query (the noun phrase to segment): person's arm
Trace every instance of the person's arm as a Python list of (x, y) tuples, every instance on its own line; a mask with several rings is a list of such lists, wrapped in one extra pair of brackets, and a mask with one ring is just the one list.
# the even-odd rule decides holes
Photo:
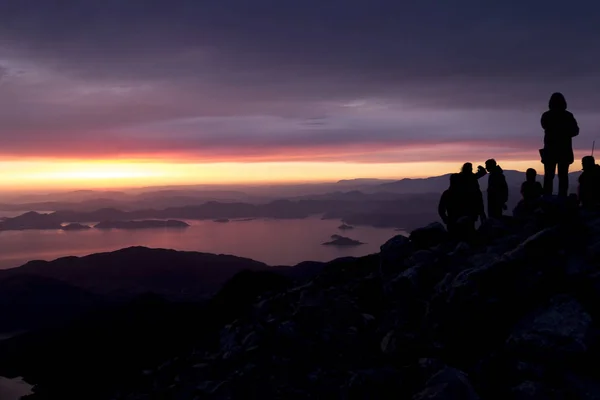
[(473, 175), (477, 178), (475, 179), (479, 179), (487, 174), (487, 172), (484, 167), (478, 166), (478, 171)]
[(525, 190), (525, 188), (526, 182), (523, 182), (520, 189), (520, 193), (522, 197), (523, 198), (524, 198)]
[(544, 112), (541, 117), (541, 118), (540, 122), (543, 130), (546, 131), (548, 128), (548, 121), (547, 112)]
[(579, 127), (577, 121), (571, 112), (570, 114), (569, 112), (570, 120), (570, 125), (571, 125), (570, 129), (570, 133), (571, 137), (573, 137), (578, 136), (579, 132)]

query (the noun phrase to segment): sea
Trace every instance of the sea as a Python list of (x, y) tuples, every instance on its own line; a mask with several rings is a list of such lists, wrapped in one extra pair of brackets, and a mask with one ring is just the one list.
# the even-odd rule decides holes
[[(361, 256), (378, 252), (381, 245), (395, 235), (408, 233), (389, 228), (379, 228), (363, 226), (357, 226), (350, 230), (341, 230), (337, 228), (343, 223), (339, 220), (322, 220), (319, 216), (303, 219), (256, 219), (232, 220), (225, 222), (185, 220), (191, 226), (187, 228), (168, 228), (129, 230), (100, 230), (92, 229), (84, 231), (42, 230), (8, 231), (0, 231), (0, 270), (19, 266), (31, 260), (52, 260), (66, 256), (81, 256), (102, 252), (108, 252), (131, 246), (141, 246), (232, 255), (249, 258), (274, 266), (285, 265), (294, 265), (304, 261), (329, 261), (336, 258), (348, 256)], [(363, 245), (342, 247), (321, 245), (335, 234), (351, 238), (364, 243)], [(0, 217), (13, 217), (15, 213), (0, 213)]]

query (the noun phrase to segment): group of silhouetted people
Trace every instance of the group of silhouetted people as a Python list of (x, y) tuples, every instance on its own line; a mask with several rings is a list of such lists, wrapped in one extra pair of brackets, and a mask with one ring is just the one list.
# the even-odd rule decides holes
[[(502, 218), (503, 211), (507, 209), (509, 190), (503, 171), (494, 159), (488, 159), (485, 164), (485, 168), (479, 165), (476, 173), (471, 163), (464, 163), (460, 173), (450, 175), (450, 187), (442, 194), (437, 211), (450, 232), (462, 229), (473, 229), (475, 223), (479, 218), (482, 222), (487, 218)], [(522, 198), (515, 210), (522, 214), (534, 213), (544, 197), (552, 196), (554, 178), (557, 168), (559, 184), (558, 197), (567, 198), (569, 186), (569, 167), (574, 161), (572, 138), (579, 134), (579, 127), (574, 115), (567, 110), (567, 103), (562, 93), (553, 93), (550, 99), (548, 111), (544, 112), (541, 118), (541, 125), (544, 131), (544, 148), (540, 150), (541, 161), (544, 166), (544, 182), (543, 186), (536, 180), (537, 174), (536, 170), (531, 168), (526, 171), (526, 180), (522, 183), (520, 191)], [(594, 156), (587, 156), (582, 159), (582, 172), (579, 178), (578, 193), (572, 195), (581, 207), (588, 210), (600, 210), (600, 166), (596, 164)], [(485, 175), (489, 175), (487, 193), (487, 217), (484, 208), (484, 203), (478, 180)]]
[(478, 181), (482, 176), (489, 175), (487, 195), (488, 215), (494, 218), (500, 218), (505, 209), (508, 198), (508, 186), (501, 167), (492, 158), (485, 162), (485, 168), (479, 165), (477, 172), (473, 173), (473, 167), (471, 163), (464, 163), (461, 172), (450, 176), (450, 187), (442, 195), (438, 208), (439, 215), (447, 226), (450, 231), (473, 228), (475, 223), (479, 219), (483, 222), (486, 218), (483, 197)]

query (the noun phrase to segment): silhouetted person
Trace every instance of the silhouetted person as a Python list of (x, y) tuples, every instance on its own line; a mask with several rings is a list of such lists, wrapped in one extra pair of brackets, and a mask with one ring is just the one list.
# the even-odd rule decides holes
[(524, 217), (533, 214), (536, 209), (540, 204), (540, 201), (543, 194), (543, 186), (536, 180), (537, 172), (533, 167), (526, 170), (526, 180), (522, 183), (520, 191), (522, 198), (513, 211), (513, 215), (516, 217)]
[(460, 175), (455, 173), (450, 176), (450, 187), (442, 193), (438, 207), (438, 213), (443, 222), (447, 225), (449, 231), (452, 231), (457, 220), (462, 216), (466, 215), (466, 208), (461, 206), (463, 194), (461, 193), (460, 180)]
[(489, 173), (487, 194), (488, 200), (488, 216), (494, 218), (501, 218), (504, 209), (506, 209), (506, 203), (508, 199), (508, 187), (503, 171), (494, 159), (488, 159), (485, 164), (487, 170)]
[(463, 166), (459, 175), (461, 190), (464, 196), (465, 205), (469, 210), (469, 215), (473, 216), (475, 222), (479, 216), (482, 222), (486, 219), (483, 202), (483, 198), (478, 181), (481, 177), (485, 176), (487, 172), (482, 166), (478, 166), (478, 172), (473, 174), (473, 167), (471, 163), (465, 163)]
[(544, 112), (541, 118), (541, 125), (545, 132), (544, 139), (544, 147), (541, 153), (544, 166), (544, 195), (552, 195), (553, 189), (553, 182), (557, 166), (558, 167), (559, 187), (559, 195), (567, 197), (568, 188), (568, 175), (569, 165), (574, 162), (574, 156), (572, 146), (572, 138), (579, 134), (579, 128), (576, 120), (572, 113), (567, 110), (567, 103), (564, 97), (561, 93), (553, 93), (549, 101), (549, 110)]
[(521, 193), (523, 202), (528, 205), (533, 204), (538, 201), (543, 194), (543, 188), (541, 184), (536, 179), (537, 175), (537, 171), (533, 168), (529, 168), (526, 172), (526, 181), (522, 183), (520, 193)]
[(479, 165), (477, 173), (473, 173), (473, 167), (472, 163), (467, 162), (462, 166), (460, 174), (461, 179), (463, 179), (465, 183), (472, 188), (476, 188), (479, 189), (478, 179), (486, 175), (487, 172), (485, 168)]
[(579, 178), (579, 185), (578, 194), (579, 202), (584, 209), (596, 209), (600, 208), (600, 166), (596, 164), (593, 156), (587, 156), (582, 158), (582, 167), (583, 171)]
[(475, 223), (479, 215), (473, 214), (468, 199), (468, 194), (465, 190), (460, 174), (452, 174), (450, 177), (450, 186), (442, 195), (438, 207), (438, 211), (439, 215), (447, 227), (449, 233), (462, 239), (474, 232)]

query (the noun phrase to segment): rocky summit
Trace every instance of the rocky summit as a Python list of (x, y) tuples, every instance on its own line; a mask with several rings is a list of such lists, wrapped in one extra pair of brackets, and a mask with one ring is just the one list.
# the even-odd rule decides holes
[[(140, 374), (134, 385), (116, 390), (108, 398), (119, 400), (164, 399), (521, 399), (600, 399), (600, 370), (595, 364), (600, 354), (600, 214), (579, 214), (568, 209), (549, 207), (528, 219), (487, 220), (470, 240), (462, 241), (450, 236), (442, 225), (435, 223), (412, 232), (411, 237), (397, 236), (382, 245), (380, 255), (332, 262), (313, 278), (295, 284), (267, 284), (244, 298), (244, 306), (217, 327), (213, 343), (197, 344)], [(236, 292), (230, 287), (228, 296), (235, 300)], [(238, 276), (235, 284), (243, 286)]]

